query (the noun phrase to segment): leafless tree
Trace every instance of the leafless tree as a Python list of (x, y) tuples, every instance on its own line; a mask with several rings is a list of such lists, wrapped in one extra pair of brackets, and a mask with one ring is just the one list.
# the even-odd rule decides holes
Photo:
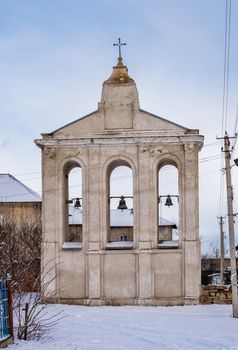
[(29, 340), (30, 339), (38, 339), (51, 329), (58, 321), (62, 316), (58, 313), (50, 316), (47, 309), (49, 305), (45, 301), (55, 299), (55, 292), (51, 292), (50, 285), (55, 282), (56, 276), (54, 275), (55, 267), (55, 262), (51, 261), (46, 264), (42, 270), (40, 266), (41, 246), (41, 241), (42, 231), (40, 222), (30, 223), (26, 222), (19, 225), (13, 221), (5, 220), (0, 225), (0, 279), (4, 279), (10, 275), (13, 283), (14, 297), (13, 309), (17, 320), (17, 335), (19, 339)]
[[(14, 310), (16, 317), (18, 321), (18, 338), (26, 340), (34, 339), (39, 340), (44, 334), (49, 332), (57, 323), (63, 316), (60, 312), (49, 315), (48, 311), (49, 305), (46, 300), (52, 300), (56, 299), (56, 293), (51, 291), (50, 285), (55, 282), (56, 275), (54, 275), (55, 265), (54, 266), (51, 260), (42, 270), (40, 275), (35, 281), (33, 288), (37, 292), (26, 293), (19, 290), (15, 293), (14, 306)], [(40, 290), (36, 289), (40, 286)]]
[(20, 289), (26, 291), (33, 291), (33, 285), (35, 285), (35, 281), (40, 274), (40, 261), (41, 239), (42, 231), (40, 222), (31, 223), (25, 222), (20, 225), (11, 220), (5, 220), (0, 225), (0, 264), (1, 268), (0, 273), (0, 278), (3, 279), (10, 275), (14, 284), (15, 289)]

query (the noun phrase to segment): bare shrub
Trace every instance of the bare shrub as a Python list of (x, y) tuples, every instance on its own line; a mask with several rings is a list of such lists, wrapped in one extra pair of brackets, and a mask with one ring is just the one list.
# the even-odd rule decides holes
[(59, 312), (49, 317), (47, 300), (51, 300), (55, 299), (55, 292), (50, 292), (50, 285), (55, 282), (55, 261), (49, 261), (42, 270), (40, 266), (41, 256), (41, 241), (42, 235), (41, 222), (30, 223), (26, 222), (19, 225), (10, 220), (5, 220), (0, 225), (0, 279), (4, 279), (10, 275), (13, 283), (14, 296), (13, 309), (17, 323), (17, 335), (19, 339), (29, 340), (34, 339), (38, 340), (56, 324), (61, 317)]
[(41, 222), (30, 223), (26, 222), (20, 225), (15, 223), (14, 221), (3, 221), (0, 225), (0, 266), (1, 264), (0, 278), (3, 279), (10, 275), (14, 284), (15, 289), (18, 289), (26, 291), (34, 291), (33, 288), (35, 281), (40, 274), (41, 239), (42, 235)]

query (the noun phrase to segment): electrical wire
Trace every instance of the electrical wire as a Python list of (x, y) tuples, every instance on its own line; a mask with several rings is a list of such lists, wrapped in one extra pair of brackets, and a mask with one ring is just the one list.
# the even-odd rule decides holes
[[(216, 160), (219, 159), (220, 156), (216, 154), (214, 155), (201, 158), (199, 162), (202, 163), (203, 163)], [(116, 181), (130, 178), (132, 176), (130, 175), (120, 175), (111, 179), (112, 182)], [(169, 166), (165, 166), (159, 170), (161, 171), (159, 172), (165, 172), (170, 171), (170, 166), (168, 165)], [(72, 188), (80, 187), (82, 182), (82, 181), (79, 180), (79, 184), (70, 186), (69, 189)], [(19, 196), (23, 194), (23, 193), (19, 194), (12, 194), (8, 196), (4, 196), (4, 198)], [(23, 175), (39, 174), (39, 172), (30, 172), (28, 173), (20, 173)], [(34, 180), (39, 180), (42, 178), (40, 177), (35, 177), (33, 178), (27, 179), (27, 181)], [(219, 144), (219, 142), (214, 142), (212, 143), (204, 145), (206, 146), (210, 146)], [(80, 171), (78, 170), (74, 169), (70, 172), (74, 175)], [(10, 183), (7, 181), (5, 182), (0, 183), (0, 185), (4, 185)], [(40, 194), (43, 192), (41, 191), (34, 191), (38, 194)], [(99, 165), (95, 165), (96, 168)], [(142, 173), (142, 175), (146, 173), (148, 173), (146, 172), (144, 173)]]
[(228, 17), (226, 22), (227, 30), (227, 53), (226, 72), (226, 91), (225, 110), (225, 128), (227, 131), (227, 123), (228, 107), (229, 89), (229, 82), (230, 64), (230, 38), (231, 20), (231, 0), (227, 0), (226, 4), (227, 3), (228, 4), (227, 15)]
[[(37, 194), (41, 195), (44, 193), (51, 193), (55, 191), (57, 191), (61, 188), (57, 188), (57, 189), (48, 190), (44, 191), (33, 191)], [(209, 172), (202, 174), (199, 175), (199, 178), (205, 176), (216, 173), (220, 172), (220, 168), (219, 170), (217, 170)], [(28, 192), (25, 193), (13, 194), (6, 196), (2, 196), (2, 197), (6, 198), (10, 198), (16, 196), (27, 195), (28, 193)], [(70, 188), (82, 187), (80, 183), (76, 185), (71, 185)], [(174, 182), (172, 183), (164, 185), (166, 186), (174, 184), (176, 184), (179, 182)], [(121, 178), (126, 178), (131, 177), (131, 176), (125, 175), (126, 176), (121, 176)], [(136, 177), (137, 176), (133, 176), (132, 177), (133, 181)], [(117, 178), (114, 178), (113, 181), (116, 180), (118, 180), (118, 176)], [(30, 194), (32, 195), (32, 193), (29, 193)], [(0, 197), (1, 198), (1, 195)]]
[[(230, 44), (231, 22), (231, 0), (226, 0), (225, 21), (225, 26), (224, 49), (224, 55), (223, 78), (222, 101), (221, 129), (221, 133), (222, 137), (225, 133), (225, 130), (227, 130), (227, 122), (228, 108), (229, 88), (229, 84), (230, 62)], [(219, 196), (218, 216), (223, 216), (224, 212), (224, 175), (221, 171), (220, 177)], [(224, 157), (221, 151), (221, 155), (220, 166), (222, 170), (224, 167)], [(221, 149), (222, 147), (222, 139), (221, 141)]]
[(224, 132), (227, 128), (227, 118), (228, 108), (229, 86), (229, 76), (230, 68), (229, 70), (230, 62), (230, 39), (231, 17), (231, 0), (226, 0), (226, 4), (225, 23), (225, 29), (224, 56), (223, 77), (223, 81), (222, 102), (222, 135), (224, 135)]
[[(41, 174), (41, 171), (31, 171), (33, 172), (21, 173), (13, 174), (14, 177), (24, 177), (30, 175)], [(206, 144), (203, 145), (203, 149), (207, 147), (214, 146), (220, 144), (220, 142), (218, 141), (214, 142), (213, 142)], [(40, 178), (42, 177), (35, 177), (33, 178), (27, 179), (27, 181), (32, 180), (42, 179)], [(0, 173), (0, 177), (2, 175), (6, 175), (6, 173)]]

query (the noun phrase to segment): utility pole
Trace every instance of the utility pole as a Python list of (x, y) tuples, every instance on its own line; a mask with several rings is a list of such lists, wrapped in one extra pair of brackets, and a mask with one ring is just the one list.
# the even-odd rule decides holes
[(232, 294), (233, 313), (233, 317), (238, 318), (238, 309), (237, 286), (237, 270), (236, 266), (235, 245), (234, 225), (233, 204), (233, 198), (231, 178), (231, 172), (230, 157), (231, 159), (230, 141), (227, 132), (225, 132), (224, 142), (225, 162), (226, 177), (227, 195), (227, 208), (228, 212), (227, 215), (228, 219), (229, 235), (230, 254), (231, 272)]
[(220, 228), (220, 280), (223, 285), (224, 283), (224, 235), (223, 226), (224, 222), (223, 220), (225, 217), (220, 216), (219, 218), (218, 216)]

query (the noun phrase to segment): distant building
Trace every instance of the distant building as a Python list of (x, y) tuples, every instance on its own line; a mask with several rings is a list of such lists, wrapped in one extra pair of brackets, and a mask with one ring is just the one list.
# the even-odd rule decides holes
[[(117, 210), (119, 209), (110, 209), (110, 234), (111, 242), (117, 242), (124, 241), (126, 242), (133, 241), (133, 209)], [(69, 241), (75, 241), (82, 242), (82, 218), (83, 214), (82, 210), (70, 205), (69, 208)], [(177, 225), (163, 218), (159, 217), (159, 226), (158, 230), (159, 234), (159, 240), (161, 244), (165, 241), (171, 241), (173, 237), (173, 230), (177, 230)]]
[[(201, 261), (201, 282), (203, 285), (212, 284), (217, 284), (216, 281), (218, 281), (218, 277), (220, 276), (220, 258), (202, 258)], [(231, 269), (230, 264), (230, 258), (225, 258), (223, 263), (224, 265), (224, 280), (225, 284), (229, 284), (231, 283), (230, 278)], [(236, 262), (237, 270), (238, 272), (238, 261), (236, 258)]]
[(41, 197), (36, 193), (13, 176), (9, 174), (0, 174), (0, 221), (5, 220), (13, 221), (16, 223), (20, 224), (24, 222), (29, 222), (27, 223), (35, 222), (41, 219)]

